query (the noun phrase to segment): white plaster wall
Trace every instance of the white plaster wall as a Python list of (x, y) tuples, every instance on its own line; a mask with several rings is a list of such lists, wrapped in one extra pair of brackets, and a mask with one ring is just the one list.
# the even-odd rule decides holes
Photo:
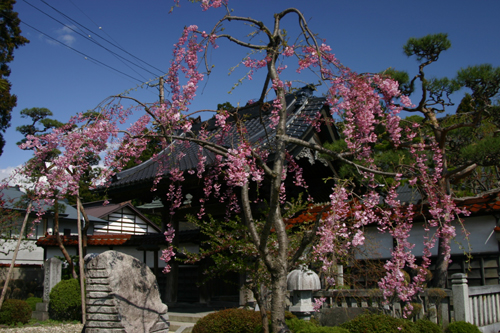
[[(467, 238), (462, 227), (458, 222), (452, 222), (456, 229), (456, 236), (451, 243), (451, 251), (452, 255), (462, 254), (469, 251), (469, 245), (471, 253), (485, 253), (498, 252), (499, 248), (498, 242), (492, 233), (496, 223), (495, 217), (489, 215), (469, 217), (464, 218), (464, 227), (470, 235)], [(392, 236), (387, 233), (381, 233), (374, 227), (365, 227), (366, 244), (360, 248), (359, 253), (356, 257), (359, 259), (381, 259), (390, 257), (393, 246)], [(423, 223), (414, 223), (408, 241), (414, 245), (412, 253), (417, 256), (421, 256), (424, 248), (423, 242), (425, 233)], [(431, 249), (432, 255), (438, 255), (437, 241), (435, 247)], [(432, 228), (429, 232), (429, 236), (434, 235), (436, 228)]]
[[(469, 242), (473, 253), (483, 252), (499, 252), (498, 242), (495, 238), (495, 234), (491, 235), (496, 224), (495, 218), (490, 215), (486, 216), (466, 218), (464, 225), (466, 229), (470, 234), (468, 241), (457, 222), (456, 229), (456, 241), (467, 248)], [(464, 252), (460, 250), (459, 245), (453, 242), (451, 247), (452, 253), (461, 253)]]
[(380, 259), (387, 258), (391, 257), (391, 253), (393, 246), (393, 239), (391, 235), (387, 233), (382, 233), (378, 231), (376, 227), (365, 227), (364, 233), (365, 237), (365, 244), (356, 249), (356, 259)]
[[(456, 231), (456, 237), (451, 241), (451, 255), (460, 254), (464, 254), (464, 251), (468, 253), (470, 245), (470, 252), (475, 253), (498, 252), (498, 242), (495, 238), (495, 236), (491, 234), (496, 223), (495, 217), (488, 215), (483, 216), (465, 217), (463, 227), (455, 221), (453, 225)], [(416, 244), (412, 252), (418, 256), (422, 254), (423, 250), (423, 238), (425, 234), (423, 224), (420, 223), (413, 226), (409, 240), (411, 243)], [(438, 253), (437, 241), (435, 247), (431, 251), (432, 255), (437, 255)], [(434, 228), (429, 231), (431, 236), (434, 235), (436, 229)], [(469, 236), (467, 237), (462, 227), (468, 232)]]
[[(35, 264), (39, 265), (43, 264), (43, 249), (36, 246), (35, 244), (36, 240), (23, 240), (20, 247), (16, 260), (16, 264)], [(17, 240), (11, 239), (7, 240), (1, 240), (0, 264), (10, 264), (13, 256), (13, 253), (17, 244)]]

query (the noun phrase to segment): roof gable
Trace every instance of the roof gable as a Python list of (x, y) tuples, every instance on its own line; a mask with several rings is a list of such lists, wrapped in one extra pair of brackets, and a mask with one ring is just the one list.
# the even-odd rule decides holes
[[(150, 182), (157, 176), (159, 168), (159, 159), (165, 165), (169, 165), (182, 171), (192, 170), (197, 167), (199, 160), (199, 146), (191, 142), (180, 143), (176, 142), (158, 155), (156, 159), (151, 159), (131, 168), (118, 173), (113, 180), (110, 188), (127, 187), (134, 184)], [(326, 108), (326, 98), (312, 96), (312, 90), (305, 88), (294, 94), (287, 94), (286, 99), (288, 108), (287, 129), (287, 135), (304, 140), (309, 141), (314, 132), (311, 120), (316, 118), (321, 111)], [(272, 120), (270, 111), (261, 110), (261, 105), (256, 103), (238, 109), (237, 116), (243, 123), (246, 138), (253, 146), (271, 147), (271, 143), (275, 138), (275, 132), (269, 130)], [(235, 146), (241, 141), (237, 130), (234, 126), (229, 132), (224, 141), (217, 143), (229, 148)], [(216, 126), (215, 117), (204, 122), (193, 124), (193, 132), (199, 131), (202, 126), (214, 134), (219, 130)], [(204, 164), (209, 165), (215, 163), (215, 154), (204, 148), (203, 155), (206, 159)], [(305, 148), (289, 145), (288, 149), (293, 155), (297, 155)], [(324, 131), (333, 134), (335, 130)], [(183, 153), (184, 158), (177, 158)], [(164, 174), (168, 174), (168, 167)]]
[(97, 216), (102, 219), (105, 223), (94, 223), (94, 233), (101, 233), (140, 234), (161, 233), (161, 229), (151, 221), (132, 205), (130, 201), (118, 203), (109, 203), (104, 206), (104, 201), (97, 201), (99, 202), (85, 203), (83, 205), (86, 212)]

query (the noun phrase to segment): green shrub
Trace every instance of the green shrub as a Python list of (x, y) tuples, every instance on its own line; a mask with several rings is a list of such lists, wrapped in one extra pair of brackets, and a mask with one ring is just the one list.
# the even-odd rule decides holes
[(446, 328), (445, 333), (480, 333), (480, 331), (478, 327), (472, 324), (462, 321), (457, 321), (459, 322), (454, 322), (452, 323)]
[(8, 299), (4, 301), (4, 302), (0, 311), (0, 324), (4, 324), (9, 325), (20, 323), (26, 324), (31, 318), (32, 312), (31, 306), (25, 301), (13, 299)]
[(49, 296), (50, 300), (49, 305), (49, 318), (56, 320), (65, 320), (69, 321), (74, 320), (81, 320), (82, 316), (80, 286), (77, 279), (71, 279), (69, 280), (62, 280), (52, 288)]
[[(296, 319), (297, 317), (297, 316), (293, 314), (293, 313), (289, 311), (285, 311), (285, 320)], [(270, 312), (268, 312), (268, 316), (270, 319)]]
[(295, 333), (349, 333), (349, 330), (339, 327), (334, 327), (320, 326), (314, 321), (307, 321), (294, 318), (295, 319), (286, 320), (286, 322), (291, 331)]
[(192, 333), (254, 333), (258, 327), (262, 322), (260, 313), (255, 311), (242, 309), (227, 309), (212, 313), (199, 320), (193, 328)]
[(442, 330), (440, 326), (428, 320), (420, 319), (414, 323), (419, 333), (442, 333)]
[(42, 298), (36, 297), (30, 297), (26, 299), (26, 302), (31, 306), (32, 310), (32, 311), (36, 311), (36, 304), (39, 303), (43, 302)]
[(372, 314), (370, 313), (361, 315), (348, 322), (345, 323), (339, 326), (346, 329), (351, 333), (364, 333), (368, 332), (373, 333), (417, 333), (419, 332), (414, 323), (408, 320), (393, 317), (381, 314)]

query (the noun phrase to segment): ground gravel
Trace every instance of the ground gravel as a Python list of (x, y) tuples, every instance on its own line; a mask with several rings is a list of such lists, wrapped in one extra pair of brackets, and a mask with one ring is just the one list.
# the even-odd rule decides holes
[(62, 325), (46, 326), (33, 326), (18, 328), (0, 328), (1, 333), (13, 332), (20, 333), (81, 333), (84, 324), (60, 324)]

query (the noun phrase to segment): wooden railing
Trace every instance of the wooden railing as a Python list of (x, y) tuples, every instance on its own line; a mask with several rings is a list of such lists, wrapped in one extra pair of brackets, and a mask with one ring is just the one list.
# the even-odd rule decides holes
[(480, 328), (482, 332), (496, 332), (500, 331), (500, 285), (473, 287), (467, 287), (466, 274), (455, 274), (452, 276), (454, 309), (455, 307), (454, 316), (456, 321), (463, 320), (474, 324)]
[[(394, 300), (388, 304), (384, 301), (381, 291), (376, 289), (369, 290), (363, 289), (353, 289), (349, 290), (339, 290), (317, 291), (312, 294), (314, 299), (326, 298), (322, 308), (333, 308), (337, 307), (344, 308), (377, 308), (398, 317), (402, 317), (405, 303)], [(419, 294), (412, 304), (414, 308), (411, 317), (415, 319), (426, 318), (436, 323), (441, 323), (446, 327), (451, 320), (450, 311), (451, 307), (452, 291), (448, 289), (427, 289)]]
[(473, 323), (478, 326), (484, 326), (499, 322), (500, 322), (500, 285), (493, 286), (469, 287), (469, 294), (470, 310)]
[[(492, 332), (496, 333), (500, 331), (500, 285), (476, 287), (468, 287), (465, 274), (453, 274), (452, 279), (452, 289), (426, 289), (418, 295), (414, 301), (414, 310), (410, 316), (414, 319), (426, 318), (445, 327), (452, 321), (465, 321), (477, 325), (482, 332)], [(322, 308), (376, 308), (397, 316), (402, 316), (402, 311), (404, 304), (395, 300), (387, 305), (383, 298), (381, 291), (376, 289), (371, 290), (363, 289), (348, 289), (344, 290), (323, 290), (313, 292), (313, 299), (326, 298)]]

